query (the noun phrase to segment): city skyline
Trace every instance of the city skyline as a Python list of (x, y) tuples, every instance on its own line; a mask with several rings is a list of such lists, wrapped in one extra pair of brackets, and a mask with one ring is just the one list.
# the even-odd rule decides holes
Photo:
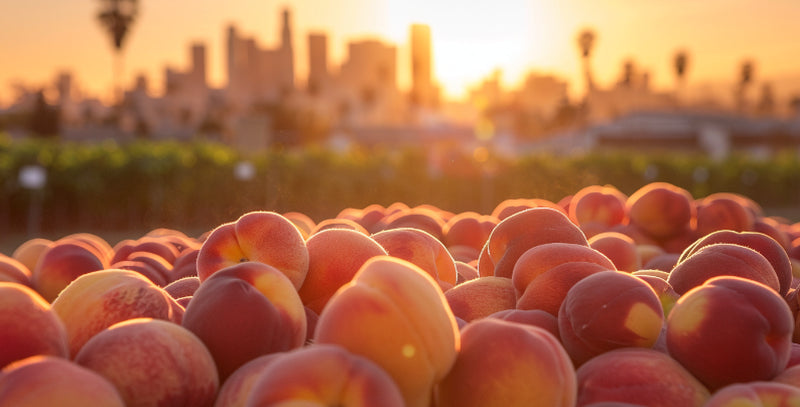
[[(209, 1), (189, 2), (178, 0), (167, 3), (140, 2), (140, 15), (134, 23), (123, 50), (125, 64), (122, 85), (131, 88), (137, 75), (146, 74), (154, 84), (164, 83), (162, 73), (165, 66), (184, 68), (186, 44), (201, 42), (207, 46), (209, 84), (214, 87), (225, 87), (224, 31), (231, 23), (253, 35), (261, 45), (270, 47), (280, 42), (278, 9), (286, 7), (292, 11), (296, 85), (303, 87), (308, 73), (307, 36), (318, 31), (327, 34), (329, 45), (329, 63), (336, 68), (345, 59), (347, 42), (372, 37), (397, 45), (398, 85), (404, 91), (411, 91), (411, 46), (408, 28), (417, 23), (430, 26), (433, 61), (431, 75), (448, 99), (463, 97), (469, 88), (500, 68), (509, 87), (519, 83), (530, 70), (556, 74), (569, 82), (572, 95), (582, 93), (584, 86), (576, 38), (579, 31), (589, 26), (598, 36), (592, 58), (595, 80), (602, 85), (614, 83), (619, 77), (623, 61), (632, 58), (640, 69), (650, 72), (653, 87), (670, 88), (675, 82), (671, 61), (677, 49), (689, 50), (688, 82), (693, 83), (716, 81), (736, 82), (740, 62), (747, 57), (755, 61), (755, 81), (800, 73), (800, 57), (796, 56), (793, 38), (800, 36), (800, 28), (793, 23), (800, 14), (800, 3), (778, 0), (765, 5), (750, 0), (693, 2), (656, 0), (644, 3), (631, 0), (609, 0), (600, 5), (584, 0), (567, 0), (557, 3), (531, 0), (481, 1), (455, 4), (445, 0), (427, 2), (380, 0), (343, 0), (334, 4), (310, 0), (281, 1), (231, 1), (224, 8)], [(112, 47), (95, 18), (100, 2), (92, 0), (77, 0), (67, 5), (49, 0), (0, 5), (0, 22), (5, 38), (0, 44), (0, 55), (8, 56), (0, 66), (0, 104), (12, 102), (13, 93), (9, 86), (18, 81), (27, 86), (40, 86), (52, 83), (59, 71), (71, 71), (85, 93), (107, 99), (112, 94)]]

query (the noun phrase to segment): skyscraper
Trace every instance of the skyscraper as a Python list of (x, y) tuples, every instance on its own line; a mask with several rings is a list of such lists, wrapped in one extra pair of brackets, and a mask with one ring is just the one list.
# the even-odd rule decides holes
[(323, 33), (312, 33), (308, 35), (309, 69), (307, 83), (307, 89), (309, 94), (315, 95), (324, 91), (327, 86), (329, 78), (327, 48), (327, 36)]
[(436, 97), (434, 87), (432, 83), (432, 65), (431, 34), (430, 27), (423, 24), (412, 24), (410, 30), (411, 56), (412, 87), (411, 92), (411, 103), (416, 106), (427, 107), (434, 105)]

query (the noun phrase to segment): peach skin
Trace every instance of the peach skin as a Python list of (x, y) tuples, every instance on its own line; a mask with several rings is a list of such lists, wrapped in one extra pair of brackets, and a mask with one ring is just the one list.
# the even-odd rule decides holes
[(581, 189), (572, 196), (568, 210), (568, 214), (571, 220), (580, 226), (590, 223), (598, 223), (604, 226), (609, 227), (627, 222), (627, 215), (626, 202), (628, 197), (613, 186), (609, 185), (591, 185)]
[(485, 317), (498, 311), (515, 308), (516, 300), (513, 287), (509, 278), (490, 276), (474, 279), (455, 286), (444, 293), (446, 299), (454, 315), (461, 318), (467, 322)]
[(386, 250), (376, 241), (363, 233), (348, 229), (329, 229), (314, 233), (306, 242), (309, 255), (309, 265), (306, 277), (298, 293), (304, 304), (318, 315), (332, 295), (343, 285), (350, 281), (364, 262), (373, 257), (387, 254)]
[(788, 384), (766, 381), (755, 381), (753, 382), (732, 384), (720, 389), (713, 394), (707, 402), (704, 407), (772, 406), (793, 406), (800, 405), (800, 388)]
[(155, 318), (176, 322), (175, 308), (178, 304), (165, 291), (140, 274), (129, 270), (109, 269), (85, 274), (77, 278), (64, 289), (52, 304), (52, 309), (64, 323), (70, 347), (70, 354), (76, 355), (82, 346), (94, 335), (116, 323), (139, 317)]
[(455, 318), (437, 284), (429, 274), (410, 262), (389, 256), (377, 256), (367, 261), (351, 282), (342, 287), (330, 300), (321, 314), (315, 330), (314, 344), (337, 344), (356, 354), (366, 357), (381, 366), (397, 382), (407, 407), (427, 407), (431, 403), (434, 385), (446, 375), (455, 361), (460, 345), (460, 336)]
[(5, 367), (0, 374), (0, 405), (19, 407), (53, 406), (66, 407), (125, 407), (125, 403), (112, 383), (97, 373), (61, 357), (38, 355), (17, 361)]
[(106, 269), (109, 265), (100, 252), (83, 241), (75, 239), (60, 239), (51, 246), (47, 251), (43, 253), (32, 273), (32, 280), (33, 286), (47, 302), (52, 302), (68, 284), (81, 275), (91, 272)]
[(712, 391), (733, 383), (763, 380), (770, 380), (784, 370), (790, 357), (794, 320), (788, 305), (772, 288), (745, 278), (729, 276), (719, 276), (712, 279), (682, 295), (668, 316), (666, 328), (666, 344), (669, 354), (685, 367)]
[(0, 369), (12, 362), (36, 355), (49, 355), (67, 358), (70, 356), (66, 331), (63, 323), (47, 302), (36, 292), (29, 287), (16, 283), (0, 282), (0, 345)]
[(271, 266), (256, 262), (245, 262), (220, 270), (201, 283), (188, 305), (182, 321), (184, 327), (200, 338), (212, 355), (222, 381), (240, 366), (253, 358), (270, 353), (285, 351), (300, 347), (306, 342), (306, 311), (291, 282), (283, 273)]
[(404, 407), (404, 401), (399, 389), (392, 378), (379, 366), (367, 358), (349, 352), (340, 346), (321, 344), (317, 344), (281, 354), (268, 364), (255, 379), (245, 406), (252, 407), (271, 405), (303, 405), (369, 407), (375, 406), (388, 407)]
[(134, 318), (111, 326), (91, 338), (74, 358), (75, 363), (97, 372), (111, 382), (117, 389), (128, 407), (137, 406), (179, 405), (184, 406), (212, 407), (219, 385), (219, 381), (212, 357), (201, 341), (187, 329), (168, 321), (145, 318)]
[(527, 325), (490, 318), (485, 318), (467, 324), (462, 331), (462, 345), (454, 365), (436, 388), (436, 407), (503, 406), (558, 406), (571, 407), (575, 405), (576, 395), (576, 379), (575, 370), (568, 356), (555, 337), (543, 329)]
[(577, 244), (587, 246), (588, 242), (582, 231), (561, 211), (548, 207), (539, 207), (524, 210), (508, 217), (499, 222), (490, 235), (487, 242), (487, 253), (494, 265), (494, 276), (511, 278), (514, 266), (520, 256), (528, 250), (538, 245), (555, 242)]
[(696, 208), (694, 199), (687, 190), (666, 182), (652, 182), (642, 187), (629, 196), (626, 202), (626, 206), (630, 224), (637, 226), (647, 235), (657, 240), (661, 240), (676, 236), (688, 228), (692, 228), (696, 220)]
[(54, 242), (52, 240), (41, 238), (32, 238), (24, 242), (17, 247), (12, 254), (11, 257), (25, 265), (31, 272), (35, 269), (37, 263), (42, 254), (50, 248)]
[(642, 267), (641, 258), (635, 242), (631, 237), (618, 232), (612, 232), (610, 231), (597, 234), (591, 237), (588, 241), (590, 247), (602, 253), (612, 261), (616, 269), (620, 271), (631, 272), (638, 270)]
[(5, 282), (14, 282), (31, 287), (31, 271), (24, 264), (13, 258), (0, 253), (0, 281)]
[(646, 348), (621, 348), (604, 353), (589, 360), (577, 369), (578, 395), (577, 406), (595, 405), (595, 403), (626, 403), (656, 407), (702, 407), (710, 396), (709, 390), (678, 362), (662, 352)]
[(656, 342), (661, 332), (664, 321), (664, 316), (661, 303), (654, 290), (644, 281), (627, 273), (616, 271), (605, 271), (590, 275), (577, 282), (567, 293), (558, 314), (558, 323), (561, 342), (575, 365), (579, 366), (593, 357), (611, 350), (624, 347), (634, 347), (651, 348)]
[(385, 249), (388, 255), (413, 263), (429, 274), (436, 280), (440, 280), (454, 286), (457, 281), (457, 273), (454, 259), (444, 245), (432, 235), (422, 230), (413, 228), (392, 228), (373, 234), (372, 238)]
[(197, 260), (197, 275), (203, 281), (219, 270), (243, 262), (252, 261), (264, 263), (276, 268), (285, 274), (298, 290), (302, 284), (308, 271), (308, 251), (302, 234), (292, 222), (281, 215), (274, 212), (255, 211), (244, 214), (237, 221), (221, 225), (212, 231), (202, 245)]

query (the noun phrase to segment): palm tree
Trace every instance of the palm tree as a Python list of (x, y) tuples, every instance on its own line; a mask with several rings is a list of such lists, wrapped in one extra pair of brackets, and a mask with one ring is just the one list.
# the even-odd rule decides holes
[(676, 87), (675, 91), (676, 97), (683, 93), (685, 86), (687, 72), (689, 61), (689, 53), (685, 50), (682, 49), (677, 51), (674, 55), (673, 62), (673, 66), (676, 77)]
[(121, 89), (120, 82), (122, 74), (122, 51), (123, 45), (130, 28), (138, 13), (138, 0), (101, 0), (102, 4), (101, 10), (97, 15), (98, 20), (103, 27), (107, 30), (111, 37), (114, 47), (115, 57), (113, 74), (114, 78), (115, 98), (117, 103), (121, 102)]
[(737, 108), (740, 112), (744, 112), (746, 103), (746, 90), (753, 81), (755, 67), (753, 61), (749, 59), (742, 60), (740, 67), (740, 72), (739, 81), (737, 89)]
[(590, 63), (590, 59), (596, 38), (595, 32), (589, 28), (585, 28), (579, 34), (577, 40), (583, 63), (584, 73), (586, 80), (586, 85), (587, 93), (594, 89), (594, 85), (591, 72)]

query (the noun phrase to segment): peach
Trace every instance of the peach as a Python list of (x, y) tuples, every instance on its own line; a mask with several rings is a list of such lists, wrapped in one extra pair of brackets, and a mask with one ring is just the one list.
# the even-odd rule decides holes
[(560, 341), (560, 336), (558, 326), (558, 321), (557, 317), (545, 311), (536, 309), (531, 310), (509, 309), (494, 312), (487, 318), (495, 318), (510, 322), (525, 324), (537, 327), (544, 329), (550, 333)]
[(752, 249), (758, 252), (768, 260), (777, 275), (779, 282), (779, 293), (785, 295), (789, 290), (792, 278), (792, 271), (789, 257), (787, 253), (779, 243), (769, 236), (759, 232), (739, 232), (728, 230), (721, 230), (706, 235), (696, 241), (682, 253), (677, 263), (679, 263), (688, 258), (703, 247), (716, 243), (727, 243), (738, 244)]
[(754, 228), (755, 217), (751, 211), (738, 200), (733, 197), (720, 194), (716, 194), (702, 199), (696, 203), (697, 211), (696, 215), (697, 219), (696, 230), (702, 236), (720, 230), (729, 230), (738, 232), (749, 231)]
[(680, 258), (680, 254), (676, 253), (665, 253), (654, 257), (650, 259), (642, 265), (642, 269), (660, 270), (668, 273), (674, 268)]
[(220, 379), (224, 381), (230, 374), (247, 361), (264, 354), (290, 350), (301, 346), (305, 343), (307, 326), (305, 309), (289, 278), (274, 267), (258, 262), (244, 262), (218, 271), (202, 282), (189, 303), (183, 316), (182, 325), (200, 338), (212, 355), (217, 367)]
[(212, 274), (222, 269), (242, 262), (253, 261), (264, 263), (276, 268), (285, 274), (298, 290), (307, 275), (309, 258), (305, 240), (297, 227), (285, 217), (274, 212), (255, 211), (244, 214), (235, 222), (223, 224), (212, 231), (204, 242), (197, 257), (197, 275), (203, 281)]
[(137, 260), (124, 260), (112, 264), (109, 268), (112, 269), (116, 269), (133, 271), (143, 276), (149, 280), (154, 284), (161, 287), (167, 285), (167, 281), (163, 273), (157, 270), (151, 265), (143, 261)]
[(487, 242), (487, 253), (494, 265), (494, 275), (511, 278), (514, 266), (520, 256), (529, 249), (542, 244), (556, 242), (588, 245), (587, 239), (581, 230), (561, 211), (548, 207), (537, 207), (518, 212), (500, 221), (491, 233)]
[(602, 253), (612, 261), (616, 269), (620, 271), (632, 272), (641, 268), (641, 258), (635, 242), (631, 237), (618, 232), (613, 231), (596, 234), (587, 241), (590, 247)]
[(663, 314), (667, 316), (676, 303), (680, 296), (666, 280), (666, 276), (662, 277), (652, 274), (645, 274), (649, 272), (657, 272), (660, 270), (640, 270), (631, 274), (646, 282), (655, 292), (661, 303)]
[(413, 228), (425, 231), (441, 242), (443, 239), (443, 230), (445, 222), (440, 214), (436, 211), (426, 208), (412, 208), (406, 211), (402, 211), (388, 215), (381, 221), (385, 223), (384, 230), (400, 228)]
[(86, 243), (90, 247), (94, 249), (99, 258), (101, 258), (104, 262), (109, 263), (114, 252), (112, 246), (103, 238), (93, 233), (81, 232), (68, 235), (58, 240), (63, 240), (67, 241), (76, 240)]
[(461, 318), (467, 322), (485, 317), (498, 311), (515, 308), (516, 300), (513, 286), (510, 279), (503, 277), (487, 276), (477, 278), (458, 285), (449, 290), (445, 291), (444, 295), (454, 315)]
[(567, 293), (557, 315), (561, 342), (575, 365), (579, 366), (593, 357), (611, 350), (624, 347), (635, 347), (650, 348), (654, 346), (661, 332), (664, 321), (664, 316), (661, 303), (654, 290), (643, 280), (627, 273), (616, 271), (605, 271), (590, 275), (577, 282)]
[(372, 239), (385, 249), (388, 255), (414, 263), (436, 280), (440, 280), (453, 285), (457, 282), (455, 261), (443, 244), (432, 235), (422, 230), (413, 228), (395, 228), (384, 230), (372, 235)]
[(316, 222), (307, 215), (300, 212), (292, 211), (281, 214), (296, 226), (306, 240), (312, 233), (316, 226)]
[(770, 217), (758, 217), (755, 221), (752, 231), (762, 233), (767, 235), (774, 239), (786, 250), (790, 249), (792, 238), (790, 237), (788, 221), (782, 222)]
[(12, 253), (11, 257), (25, 265), (31, 272), (35, 269), (37, 263), (42, 254), (50, 248), (54, 242), (52, 240), (41, 238), (34, 238), (27, 240), (18, 246)]
[(197, 277), (197, 259), (199, 252), (199, 248), (190, 248), (183, 251), (176, 259), (169, 273), (169, 277), (168, 279), (170, 283), (185, 277)]
[(136, 318), (115, 324), (92, 337), (75, 357), (75, 363), (97, 372), (108, 380), (116, 387), (127, 406), (181, 405), (203, 407), (212, 407), (219, 385), (219, 379), (210, 353), (198, 338), (182, 326), (163, 320), (144, 318)]
[(590, 223), (597, 223), (609, 227), (627, 222), (626, 202), (628, 197), (613, 186), (609, 185), (591, 185), (581, 189), (575, 193), (570, 201), (568, 213), (571, 220), (580, 226)]
[(73, 407), (126, 407), (117, 389), (106, 379), (93, 371), (60, 357), (37, 355), (15, 362), (5, 367), (0, 376), (0, 405), (21, 407), (46, 406)]
[(492, 318), (485, 318), (467, 324), (461, 332), (461, 349), (452, 368), (436, 387), (436, 407), (496, 406), (574, 406), (576, 398), (576, 379), (575, 370), (566, 353), (556, 338), (544, 329)]
[(377, 204), (371, 204), (362, 209), (347, 208), (342, 211), (335, 217), (341, 219), (350, 219), (355, 221), (367, 230), (371, 234), (382, 230), (385, 225), (381, 222), (388, 214), (387, 209), (381, 205)]
[(315, 330), (314, 344), (337, 344), (356, 354), (366, 357), (381, 366), (394, 380), (400, 389), (407, 407), (430, 406), (434, 385), (442, 379), (452, 367), (460, 346), (460, 337), (455, 318), (437, 284), (430, 275), (414, 264), (391, 256), (378, 256), (366, 261), (351, 282), (340, 288), (330, 300), (321, 314)]
[(448, 245), (447, 249), (455, 261), (459, 261), (464, 263), (468, 263), (478, 259), (480, 255), (480, 249), (475, 249), (469, 246), (459, 245), (449, 246)]
[(642, 265), (646, 264), (649, 261), (659, 256), (666, 254), (666, 251), (658, 245), (650, 244), (637, 244), (636, 247), (638, 253), (641, 260)]
[(672, 237), (681, 233), (685, 230), (691, 228), (696, 220), (696, 208), (694, 199), (688, 191), (672, 184), (663, 182), (652, 182), (636, 190), (626, 201), (626, 206), (630, 224), (637, 226), (647, 235), (656, 239), (664, 239)]
[(449, 248), (455, 246), (465, 246), (470, 247), (479, 252), (485, 243), (492, 230), (500, 220), (490, 215), (481, 215), (476, 212), (468, 211), (457, 214), (448, 220), (443, 229), (443, 243)]
[(510, 216), (522, 211), (533, 208), (545, 207), (557, 210), (566, 215), (567, 213), (564, 207), (546, 199), (532, 198), (510, 198), (501, 202), (495, 207), (490, 215), (501, 221)]
[(36, 292), (29, 287), (17, 283), (5, 282), (0, 282), (0, 345), (0, 368), (14, 361), (37, 355), (50, 355), (68, 358), (70, 355), (66, 331), (63, 323), (47, 302)]
[(557, 316), (560, 308), (569, 290), (580, 280), (595, 273), (614, 270), (596, 263), (575, 261), (561, 264), (546, 271), (534, 279), (517, 298), (516, 309), (540, 309)]
[(749, 406), (791, 406), (800, 405), (800, 388), (788, 384), (765, 381), (755, 381), (753, 382), (732, 384), (718, 390), (710, 397), (704, 407), (726, 407)]
[(592, 358), (577, 369), (578, 396), (577, 401), (578, 406), (600, 405), (604, 402), (629, 403), (620, 405), (645, 405), (655, 407), (693, 406), (698, 407), (703, 406), (710, 396), (710, 391), (679, 363), (664, 353), (651, 349), (634, 347), (612, 350)]
[(29, 286), (31, 286), (31, 271), (24, 264), (13, 258), (0, 253), (0, 281), (7, 282), (13, 282)]
[(682, 295), (691, 289), (702, 284), (711, 277), (726, 275), (747, 278), (765, 285), (780, 293), (780, 284), (777, 274), (767, 259), (757, 251), (741, 245), (729, 243), (715, 243), (700, 247), (692, 254), (681, 261), (672, 269), (667, 280), (677, 293)]
[(156, 318), (175, 322), (180, 315), (174, 315), (177, 304), (165, 291), (140, 274), (127, 270), (109, 269), (89, 273), (79, 276), (64, 289), (52, 304), (52, 309), (62, 320), (66, 329), (71, 355), (76, 355), (81, 348), (92, 336), (118, 322), (139, 317)]
[[(788, 384), (796, 387), (800, 388), (800, 364), (799, 366), (796, 360), (794, 365), (790, 365), (782, 372), (772, 379), (773, 382)], [(794, 342), (793, 345), (797, 345)]]
[(455, 261), (456, 268), (457, 274), (457, 278), (456, 285), (460, 284), (467, 281), (478, 278), (479, 276), (477, 269), (468, 263), (460, 261)]
[(729, 276), (719, 276), (711, 279), (682, 295), (668, 316), (666, 327), (666, 344), (669, 354), (685, 367), (712, 391), (732, 383), (771, 379), (784, 370), (790, 357), (794, 320), (788, 305), (772, 288), (745, 278)]
[(320, 344), (307, 347), (279, 355), (265, 367), (254, 381), (250, 394), (246, 401), (245, 406), (281, 405), (293, 403), (301, 403), (309, 405), (350, 406), (373, 406), (400, 407), (404, 406), (404, 401), (399, 389), (391, 377), (379, 366), (367, 358), (349, 352), (340, 346)]
[(512, 280), (517, 298), (521, 296), (531, 282), (546, 271), (562, 264), (572, 262), (583, 262), (594, 263), (610, 270), (616, 269), (612, 261), (599, 251), (588, 246), (576, 244), (555, 242), (557, 243), (547, 243), (536, 246), (528, 250), (519, 257), (512, 272)]
[(33, 286), (45, 300), (51, 303), (68, 284), (81, 275), (91, 272), (106, 269), (109, 265), (99, 252), (83, 241), (75, 239), (60, 239), (53, 244), (41, 257), (32, 273), (32, 280)]
[(192, 296), (200, 286), (200, 282), (199, 278), (195, 276), (186, 277), (176, 280), (164, 287), (164, 289), (172, 298), (177, 299), (183, 297)]
[(378, 242), (361, 232), (349, 229), (329, 229), (316, 232), (306, 241), (309, 257), (308, 273), (298, 293), (304, 305), (319, 314), (334, 292), (351, 280), (361, 266), (370, 258), (380, 255), (387, 255), (386, 251)]
[(238, 368), (224, 381), (219, 390), (214, 407), (244, 407), (256, 381), (260, 376), (261, 372), (279, 356), (284, 352), (279, 352), (260, 356), (253, 359), (247, 362)]
[(358, 232), (365, 235), (369, 235), (369, 232), (362, 226), (354, 220), (346, 219), (331, 218), (323, 220), (317, 224), (312, 230), (308, 237), (312, 236), (321, 231), (331, 229), (347, 229)]
[(114, 254), (111, 260), (111, 264), (125, 260), (130, 260), (133, 253), (138, 253), (143, 252), (153, 254), (164, 260), (167, 264), (171, 266), (180, 253), (178, 248), (164, 238), (159, 238), (150, 236), (146, 236), (136, 240), (123, 240), (114, 246)]

